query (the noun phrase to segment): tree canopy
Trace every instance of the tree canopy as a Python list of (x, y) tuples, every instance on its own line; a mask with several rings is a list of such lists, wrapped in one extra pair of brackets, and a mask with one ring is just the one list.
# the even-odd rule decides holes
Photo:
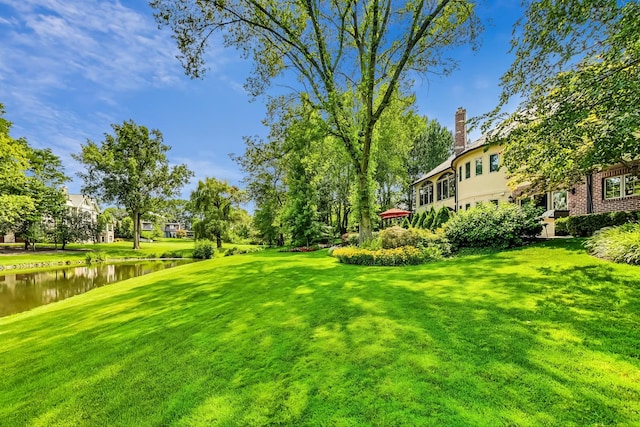
[[(517, 58), (502, 78), (503, 93), (499, 107), (489, 115), (489, 125), (500, 121), (492, 140), (505, 144), (504, 161), (516, 182), (530, 181), (535, 189), (546, 189), (573, 184), (587, 174), (612, 164), (628, 162), (640, 158), (640, 111), (637, 107), (640, 86), (640, 3), (633, 1), (599, 0), (570, 1), (558, 0), (540, 0), (527, 2), (526, 12), (515, 28), (512, 46)], [(522, 99), (515, 113), (505, 116), (499, 113), (514, 98)]]
[(221, 181), (211, 177), (207, 177), (204, 181), (199, 181), (196, 189), (191, 193), (190, 204), (190, 209), (195, 217), (193, 226), (195, 231), (196, 239), (207, 239), (211, 238), (216, 240), (217, 248), (221, 248), (223, 239), (227, 237), (230, 230), (232, 222), (237, 218), (236, 212), (244, 197), (244, 192), (238, 188), (230, 185), (225, 181)]
[(55, 217), (64, 209), (64, 197), (61, 187), (68, 179), (64, 174), (64, 169), (60, 160), (50, 149), (37, 149), (29, 146), (26, 140), (12, 138), (10, 134), (11, 123), (3, 117), (4, 109), (0, 103), (0, 233), (13, 231), (20, 237), (24, 239), (26, 247), (42, 239), (45, 232), (43, 219)]
[(412, 72), (449, 73), (455, 66), (455, 62), (446, 56), (447, 48), (473, 42), (480, 29), (473, 2), (464, 0), (414, 0), (403, 2), (380, 1), (362, 2), (332, 0), (323, 2), (314, 0), (285, 2), (266, 0), (187, 0), (153, 0), (151, 4), (159, 23), (171, 26), (181, 52), (180, 58), (188, 75), (199, 78), (204, 72), (207, 47), (213, 34), (222, 33), (225, 45), (237, 48), (254, 61), (254, 72), (245, 85), (254, 96), (263, 93), (272, 79), (286, 71), (292, 71), (302, 84), (294, 90), (323, 115), (330, 132), (344, 145), (348, 159), (354, 166), (358, 191), (357, 202), (361, 239), (368, 239), (371, 233), (372, 204), (371, 170), (370, 165), (374, 130), (393, 97), (402, 89), (407, 89)]
[(84, 180), (83, 193), (89, 194), (104, 202), (114, 203), (126, 208), (133, 223), (133, 249), (139, 249), (140, 223), (142, 215), (160, 206), (160, 201), (178, 194), (193, 174), (184, 164), (170, 167), (166, 154), (171, 148), (164, 144), (161, 132), (155, 129), (150, 131), (145, 127), (137, 124), (131, 120), (119, 125), (112, 125), (114, 134), (105, 134), (105, 140), (99, 145), (89, 140), (82, 148), (81, 153), (73, 156), (86, 166), (86, 171), (77, 173)]

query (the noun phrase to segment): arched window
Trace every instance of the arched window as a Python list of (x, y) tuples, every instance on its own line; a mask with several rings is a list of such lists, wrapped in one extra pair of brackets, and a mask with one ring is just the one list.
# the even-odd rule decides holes
[(441, 176), (438, 180), (436, 184), (437, 188), (437, 200), (442, 200), (447, 199), (455, 195), (455, 178), (452, 173), (448, 173)]
[(431, 182), (426, 182), (420, 189), (419, 202), (420, 206), (429, 204), (433, 203), (433, 183)]

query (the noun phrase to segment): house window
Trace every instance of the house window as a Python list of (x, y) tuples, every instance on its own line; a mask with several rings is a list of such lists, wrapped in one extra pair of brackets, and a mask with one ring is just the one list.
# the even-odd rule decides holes
[(462, 166), (460, 166), (459, 169), (458, 175), (460, 183), (462, 180)]
[(490, 200), (490, 202), (491, 203), (497, 206), (498, 205), (498, 201), (497, 199), (494, 199)]
[(420, 186), (419, 204), (421, 205), (425, 205), (433, 203), (433, 183), (429, 182), (421, 187)]
[(567, 197), (567, 190), (562, 190), (560, 191), (554, 191), (552, 194), (552, 209), (557, 210), (568, 210)]
[(437, 188), (437, 200), (443, 200), (455, 196), (455, 178), (453, 174), (449, 173), (444, 175), (438, 180), (436, 184)]
[(469, 162), (468, 161), (465, 165), (465, 179), (469, 179), (471, 175), (471, 163)]
[(625, 175), (625, 182), (624, 186), (625, 188), (624, 195), (629, 196), (640, 195), (640, 177), (633, 175)]
[(612, 199), (640, 195), (640, 178), (633, 175), (624, 175), (618, 176), (603, 179), (604, 199)]
[(495, 172), (499, 170), (499, 154), (492, 154), (489, 156), (490, 162), (490, 172)]
[(465, 205), (465, 210), (466, 210), (470, 209), (471, 205), (472, 204), (468, 203), (466, 204)]
[(482, 162), (482, 158), (478, 158), (476, 159), (475, 160), (475, 172), (476, 176), (478, 175), (482, 175), (483, 171)]
[(614, 177), (604, 179), (604, 198), (607, 199), (620, 198), (622, 194), (622, 180), (620, 176)]

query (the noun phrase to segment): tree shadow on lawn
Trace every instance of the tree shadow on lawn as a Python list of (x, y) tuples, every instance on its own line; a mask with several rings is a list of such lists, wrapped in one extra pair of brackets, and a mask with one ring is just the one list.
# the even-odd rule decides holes
[[(321, 256), (270, 255), (203, 264), (194, 270), (156, 281), (149, 277), (138, 285), (102, 293), (77, 305), (69, 304), (44, 316), (27, 316), (0, 328), (0, 335), (10, 343), (0, 362), (14, 368), (15, 376), (1, 381), (2, 389), (13, 389), (16, 397), (4, 403), (6, 414), (36, 413), (43, 419), (73, 422), (88, 417), (97, 423), (202, 424), (220, 423), (253, 424), (440, 424), (444, 425), (521, 424), (629, 424), (638, 420), (638, 366), (631, 353), (615, 351), (615, 343), (637, 341), (638, 290), (631, 277), (621, 278), (599, 265), (576, 270), (514, 266), (497, 254), (483, 256), (473, 265), (462, 260), (405, 268), (371, 268), (343, 265)], [(617, 306), (609, 291), (600, 306), (589, 282), (595, 276), (600, 287), (621, 286), (629, 303)], [(593, 336), (605, 319), (612, 325), (607, 336)], [(277, 264), (264, 264), (265, 256)]]

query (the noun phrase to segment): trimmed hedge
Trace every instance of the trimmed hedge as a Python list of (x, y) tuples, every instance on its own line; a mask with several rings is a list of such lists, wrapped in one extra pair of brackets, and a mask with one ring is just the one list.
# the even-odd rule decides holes
[(414, 265), (421, 264), (429, 261), (443, 259), (442, 255), (437, 247), (433, 247), (421, 249), (411, 246), (397, 247), (399, 248), (371, 250), (354, 247), (335, 248), (330, 254), (337, 258), (341, 263), (358, 265), (377, 266), (391, 266)]
[(606, 227), (618, 226), (632, 222), (637, 222), (640, 218), (640, 211), (621, 211), (619, 212), (614, 212), (598, 214), (592, 214), (573, 216), (558, 219), (555, 223), (556, 233), (559, 229), (561, 233), (566, 233), (578, 237), (587, 237), (593, 235), (596, 231)]
[(598, 231), (584, 243), (587, 249), (592, 255), (616, 262), (636, 265), (640, 265), (640, 224), (636, 223), (628, 223), (618, 227), (610, 227), (604, 228)]

